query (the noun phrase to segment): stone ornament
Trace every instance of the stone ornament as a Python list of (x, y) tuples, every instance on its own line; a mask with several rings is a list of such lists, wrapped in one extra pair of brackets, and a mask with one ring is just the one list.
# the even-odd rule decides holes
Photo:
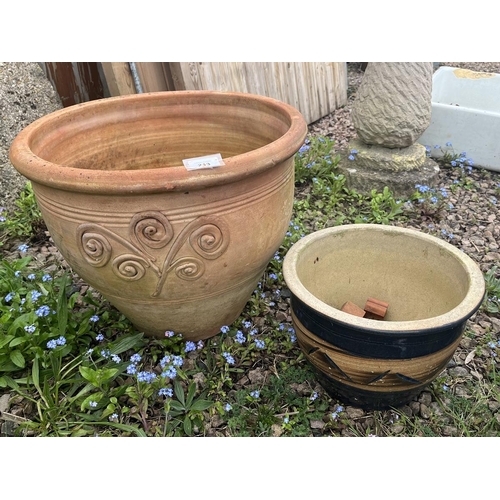
[(353, 124), (360, 139), (367, 144), (383, 146), (389, 148), (405, 148), (415, 143), (429, 125), (431, 118), (431, 99), (433, 66), (431, 62), (374, 62), (368, 64), (367, 68), (353, 104), (352, 113)]

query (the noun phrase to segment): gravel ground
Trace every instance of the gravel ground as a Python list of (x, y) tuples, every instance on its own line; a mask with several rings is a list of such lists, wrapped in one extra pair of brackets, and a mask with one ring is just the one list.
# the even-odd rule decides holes
[[(500, 194), (500, 173), (474, 168), (469, 177), (471, 182), (469, 189), (459, 188), (449, 198), (454, 207), (439, 221), (416, 220), (407, 225), (446, 239), (471, 257), (484, 272), (500, 262), (500, 250), (498, 244), (500, 233), (500, 212), (496, 199)], [(61, 107), (60, 100), (36, 63), (0, 63), (0, 108), (2, 118), (0, 124), (0, 205), (11, 208), (25, 181), (12, 167), (8, 158), (8, 149), (16, 134), (24, 127), (36, 119)], [(485, 375), (493, 354), (485, 349), (478, 351), (476, 347), (484, 344), (484, 335), (489, 334), (493, 339), (500, 340), (500, 318), (496, 315), (479, 312), (469, 320), (469, 328), (475, 335), (464, 337), (455, 355), (444, 373), (454, 394), (468, 396), (467, 382), (481, 380)], [(349, 63), (348, 80), (348, 105), (310, 125), (310, 133), (326, 135), (335, 138), (337, 150), (343, 149), (356, 134), (350, 119), (351, 106), (363, 74), (359, 63)], [(438, 412), (439, 406), (429, 391), (423, 391), (420, 396), (402, 409), (407, 415), (427, 419), (432, 411)], [(52, 259), (61, 259), (56, 249), (47, 242), (31, 249), (37, 259), (49, 264)], [(500, 73), (500, 63), (465, 63), (449, 62), (440, 64), (474, 70)], [(356, 408), (347, 407), (347, 412), (361, 433), (365, 424), (371, 420), (368, 413)], [(450, 169), (442, 169), (440, 175), (440, 185), (448, 188), (458, 177), (458, 173)], [(492, 400), (487, 404), (500, 423), (500, 403)], [(458, 430), (452, 426), (446, 427), (446, 418), (443, 418), (443, 435), (455, 435)], [(443, 230), (453, 238), (443, 236)], [(9, 248), (3, 247), (2, 252), (9, 252)]]
[(18, 62), (12, 63), (0, 62), (0, 173), (0, 204), (8, 209), (12, 208), (19, 193), (25, 184), (26, 180), (20, 176), (10, 163), (8, 155), (10, 144), (18, 133), (29, 124), (39, 118), (62, 107), (60, 100), (52, 85), (46, 78), (38, 63), (26, 63)]

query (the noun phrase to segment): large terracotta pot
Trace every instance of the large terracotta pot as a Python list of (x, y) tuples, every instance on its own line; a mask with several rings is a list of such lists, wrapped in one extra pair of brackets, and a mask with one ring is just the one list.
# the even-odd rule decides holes
[[(405, 404), (439, 375), (453, 355), (460, 341), (467, 321), (481, 305), (485, 291), (484, 278), (479, 268), (467, 255), (440, 239), (414, 230), (380, 225), (359, 224), (334, 227), (312, 233), (295, 244), (286, 255), (283, 266), (284, 278), (291, 291), (292, 316), (299, 344), (306, 357), (315, 369), (319, 379), (329, 393), (353, 405), (374, 409), (384, 409)], [(341, 310), (346, 301), (351, 301), (362, 310), (371, 296), (389, 304), (384, 320), (356, 316)]]
[[(147, 335), (162, 336), (166, 330), (172, 330), (191, 340), (208, 338), (219, 332), (221, 326), (232, 322), (239, 316), (269, 261), (282, 242), (291, 216), (294, 191), (294, 155), (303, 143), (308, 128), (301, 114), (291, 106), (273, 99), (248, 94), (198, 91), (142, 94), (99, 100), (70, 107), (45, 116), (25, 128), (15, 139), (10, 150), (11, 161), (20, 173), (30, 179), (44, 219), (57, 247), (76, 273), (96, 289)], [(188, 172), (181, 160), (221, 153), (225, 166)]]

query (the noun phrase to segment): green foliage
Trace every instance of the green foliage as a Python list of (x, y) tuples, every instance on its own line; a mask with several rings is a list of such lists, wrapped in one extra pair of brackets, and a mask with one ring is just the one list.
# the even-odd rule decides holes
[(381, 193), (373, 189), (369, 196), (364, 196), (353, 190), (349, 190), (345, 184), (346, 180), (342, 174), (338, 174), (334, 171), (322, 178), (313, 178), (310, 191), (302, 198), (298, 198), (294, 203), (295, 215), (294, 224), (306, 228), (310, 221), (314, 221), (313, 230), (322, 229), (326, 227), (344, 224), (361, 223), (387, 224), (396, 219), (403, 219), (407, 216), (402, 200), (396, 199), (391, 191), (386, 186)]
[(293, 436), (311, 436), (310, 422), (314, 420), (322, 420), (328, 407), (327, 399), (318, 397), (312, 387), (308, 395), (301, 394), (294, 388), (298, 384), (306, 384), (314, 380), (314, 375), (309, 365), (302, 360), (298, 363), (281, 363), (277, 370), (277, 374), (270, 377), (268, 383), (259, 390), (257, 397), (253, 396), (253, 391), (243, 390), (236, 391), (233, 404), (229, 412), (228, 427), (233, 435), (244, 436), (274, 436), (278, 430), (280, 435)]
[(182, 425), (184, 434), (191, 437), (193, 433), (193, 425), (200, 427), (203, 425), (203, 411), (208, 409), (213, 405), (212, 401), (203, 398), (203, 394), (196, 398), (195, 397), (197, 391), (195, 382), (190, 383), (185, 394), (182, 384), (177, 379), (174, 383), (174, 393), (177, 399), (169, 401), (165, 406), (166, 410), (165, 428), (164, 435), (180, 435), (175, 431), (178, 426)]
[(452, 209), (453, 205), (448, 201), (449, 194), (447, 189), (443, 187), (436, 188), (425, 185), (417, 184), (415, 192), (407, 204), (407, 208), (414, 211), (416, 215), (419, 215), (428, 218), (440, 219), (446, 211)]
[(441, 167), (455, 167), (461, 170), (462, 174), (470, 173), (474, 164), (472, 159), (467, 157), (467, 153), (465, 151), (460, 153), (455, 152), (451, 142), (447, 142), (445, 146), (437, 145), (431, 148), (431, 146), (425, 146), (427, 156), (433, 158)]
[[(450, 421), (450, 425), (456, 429), (455, 435), (468, 437), (492, 435), (500, 436), (500, 423), (495, 416), (488, 403), (491, 400), (500, 403), (500, 399), (498, 391), (498, 378), (494, 368), (486, 380), (479, 383), (469, 382), (465, 383), (465, 389), (469, 393), (469, 397), (458, 396), (449, 390), (443, 393), (435, 393), (438, 402), (442, 411)], [(439, 436), (440, 430), (436, 421), (434, 428), (435, 434)]]
[(323, 137), (319, 136), (306, 139), (305, 143), (300, 149), (295, 158), (295, 182), (300, 185), (310, 182), (314, 177), (321, 177), (328, 174), (332, 169), (336, 167), (340, 159), (339, 155), (332, 156), (333, 141), (327, 137)]
[(493, 313), (498, 314), (500, 311), (500, 278), (497, 277), (498, 273), (498, 266), (492, 266), (485, 274), (485, 283), (486, 289), (485, 296), (483, 304), (483, 308), (489, 313)]
[[(80, 354), (73, 357), (69, 356), (63, 346), (57, 346), (53, 349), (47, 349), (33, 359), (31, 369), (27, 371), (26, 376), (17, 380), (18, 386), (16, 390), (27, 399), (36, 404), (38, 417), (21, 425), (19, 431), (36, 431), (37, 435), (58, 436), (81, 436), (94, 434), (96, 426), (103, 426), (103, 419), (116, 412), (119, 406), (118, 399), (125, 394), (124, 376), (127, 363), (121, 363), (109, 357), (95, 354), (93, 349), (89, 349), (85, 354)], [(106, 347), (117, 356), (130, 346), (142, 345), (142, 336), (137, 334), (123, 337)], [(124, 424), (120, 429), (126, 434), (144, 435), (139, 428)], [(115, 427), (116, 422), (110, 421), (110, 426)]]
[(390, 189), (386, 187), (380, 193), (373, 189), (369, 196), (364, 196), (347, 187), (345, 176), (338, 171), (339, 155), (332, 160), (333, 143), (330, 139), (322, 137), (315, 137), (305, 143), (297, 154), (295, 160), (295, 174), (297, 191), (294, 203), (294, 218), (291, 224), (295, 231), (288, 230), (282, 249), (284, 252), (292, 244), (312, 230), (317, 230), (336, 225), (354, 223), (364, 223), (387, 224), (396, 219), (404, 219), (407, 215), (403, 201), (395, 198)]
[(0, 387), (11, 386), (10, 375), (24, 370), (28, 361), (38, 356), (41, 360), (49, 345), (61, 345), (63, 356), (80, 354), (88, 349), (98, 329), (97, 323), (92, 320), (97, 316), (107, 323), (107, 332), (118, 331), (126, 332), (130, 327), (125, 318), (108, 306), (101, 309), (89, 293), (82, 297), (79, 292), (73, 289), (71, 278), (68, 272), (62, 272), (58, 275), (52, 275), (32, 267), (31, 257), (25, 257), (12, 262), (0, 260)]
[(25, 239), (29, 239), (36, 235), (37, 231), (40, 227), (44, 227), (41, 213), (38, 207), (32, 187), (29, 181), (16, 201), (16, 208), (12, 214), (8, 214), (6, 210), (0, 208), (0, 244), (8, 239), (16, 237)]
[(371, 222), (379, 224), (389, 224), (389, 222), (395, 219), (400, 215), (403, 214), (403, 204), (401, 200), (395, 200), (392, 193), (387, 186), (384, 187), (382, 192), (377, 192), (376, 190), (372, 190), (370, 203), (371, 213), (368, 219)]

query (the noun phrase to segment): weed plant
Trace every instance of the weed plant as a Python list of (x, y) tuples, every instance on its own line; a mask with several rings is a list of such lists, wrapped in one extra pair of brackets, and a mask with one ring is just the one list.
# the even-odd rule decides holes
[(483, 304), (484, 307), (487, 312), (496, 314), (500, 313), (500, 279), (499, 275), (498, 266), (492, 266), (485, 274), (485, 279), (486, 289), (485, 298)]
[[(412, 217), (436, 217), (450, 209), (448, 190), (416, 185), (414, 194), (407, 200), (396, 199), (388, 188), (365, 196), (347, 188), (345, 177), (338, 172), (339, 157), (333, 153), (333, 142), (325, 137), (310, 137), (295, 157), (296, 193), (292, 218), (282, 244), (272, 259), (240, 317), (231, 325), (222, 325), (220, 334), (204, 342), (185, 341), (180, 332), (166, 331), (163, 339), (148, 339), (94, 290), (85, 286), (69, 269), (60, 266), (49, 272), (34, 258), (29, 247), (41, 219), (31, 187), (27, 185), (12, 215), (2, 210), (0, 217), (0, 240), (15, 250), (0, 260), (0, 394), (9, 394), (11, 407), (17, 409), (15, 435), (54, 436), (275, 436), (348, 435), (441, 435), (440, 420), (434, 417), (424, 421), (398, 410), (366, 414), (363, 426), (351, 418), (342, 403), (328, 396), (317, 382), (311, 368), (300, 351), (289, 313), (289, 293), (283, 280), (282, 261), (288, 249), (311, 231), (341, 224), (371, 223), (386, 224), (405, 221)], [(481, 422), (486, 422), (487, 433), (499, 433), (500, 427), (486, 401), (489, 396), (500, 402), (497, 389), (499, 380), (493, 364), (481, 383), (482, 395), (473, 400), (463, 400), (442, 388), (452, 386), (452, 381), (438, 379), (431, 387), (440, 402), (449, 426), (457, 435), (482, 435)], [(499, 313), (500, 284), (494, 267), (486, 275), (488, 291), (484, 306), (489, 313)], [(441, 162), (472, 165), (467, 157), (441, 151)], [(493, 358), (499, 348), (493, 337), (486, 340), (480, 351)]]
[(456, 167), (462, 170), (463, 174), (471, 173), (474, 165), (473, 159), (467, 157), (467, 152), (464, 151), (459, 153), (456, 153), (451, 142), (446, 142), (445, 146), (435, 145), (433, 147), (426, 145), (426, 155), (433, 158), (441, 167)]
[(0, 207), (0, 248), (6, 240), (15, 238), (32, 239), (42, 238), (45, 230), (45, 225), (43, 221), (41, 213), (36, 202), (35, 196), (30, 182), (28, 182), (15, 203), (16, 207), (10, 215), (5, 207)]

